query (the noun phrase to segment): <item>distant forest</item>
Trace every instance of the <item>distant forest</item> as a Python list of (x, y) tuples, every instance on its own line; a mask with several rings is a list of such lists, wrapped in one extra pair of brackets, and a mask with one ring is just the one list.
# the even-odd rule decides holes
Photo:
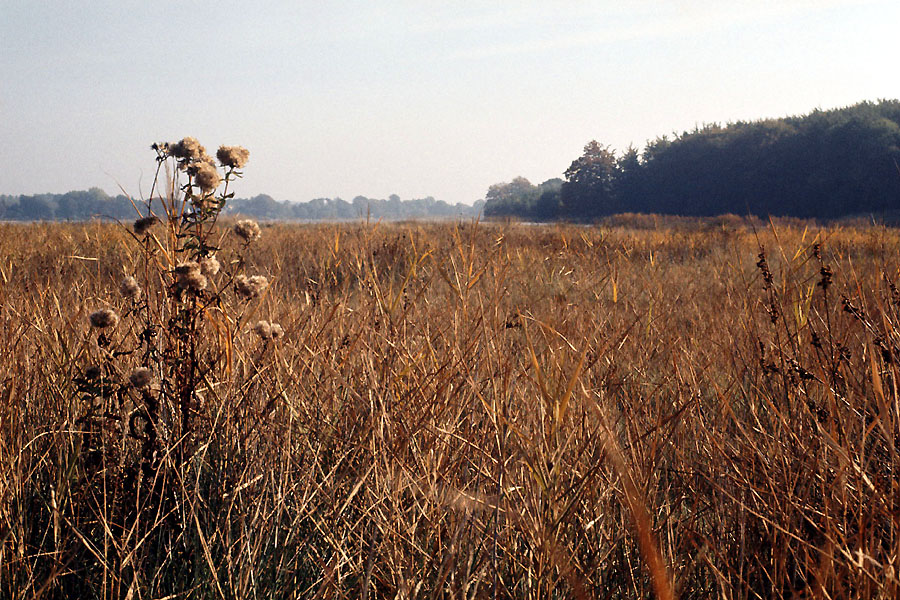
[[(237, 198), (230, 200), (224, 212), (272, 220), (330, 220), (379, 219), (396, 220), (422, 218), (467, 218), (481, 214), (485, 202), (479, 201), (473, 206), (459, 203), (454, 205), (429, 197), (423, 199), (403, 200), (393, 194), (387, 199), (374, 199), (358, 196), (349, 202), (341, 199), (321, 198), (302, 203), (278, 201), (265, 194), (249, 198)], [(63, 194), (45, 194), (16, 196), (0, 195), (0, 220), (65, 220), (80, 221), (96, 218), (130, 220), (136, 216), (134, 207), (125, 195), (110, 196), (99, 187), (85, 191), (74, 191)], [(138, 208), (144, 212), (146, 204), (142, 201), (135, 201)], [(153, 205), (154, 212), (162, 208)]]
[[(588, 143), (562, 176), (535, 185), (523, 177), (490, 186), (484, 199), (471, 206), (460, 203), (453, 205), (430, 197), (405, 201), (392, 194), (387, 200), (358, 196), (352, 200), (321, 198), (302, 203), (278, 201), (267, 195), (230, 200), (225, 212), (273, 220), (326, 220), (443, 218), (508, 217), (534, 221), (566, 220), (588, 223), (614, 214), (633, 213), (693, 216), (740, 215), (833, 219), (851, 216), (870, 216), (900, 223), (900, 100), (883, 100), (793, 117), (701, 126), (687, 132), (656, 138), (641, 150), (631, 147), (620, 153), (595, 140)], [(92, 218), (131, 219), (136, 213), (125, 195), (111, 197), (99, 188), (65, 193), (0, 197), (0, 220), (84, 220)]]
[(588, 221), (619, 213), (647, 213), (689, 216), (712, 216), (726, 214), (831, 219), (850, 216), (898, 217), (900, 204), (900, 100), (882, 100), (829, 111), (816, 110), (805, 116), (700, 126), (691, 131), (657, 138), (640, 151), (632, 147), (620, 154), (594, 140), (560, 177), (535, 186), (523, 177), (491, 186), (486, 195), (485, 216), (519, 218), (537, 221), (561, 220)]

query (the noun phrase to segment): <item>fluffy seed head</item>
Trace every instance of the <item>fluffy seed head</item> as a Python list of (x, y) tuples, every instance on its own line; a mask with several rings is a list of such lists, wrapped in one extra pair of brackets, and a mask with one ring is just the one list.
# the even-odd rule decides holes
[(269, 283), (266, 277), (257, 275), (249, 278), (243, 275), (240, 275), (235, 278), (235, 284), (238, 294), (246, 299), (250, 299), (258, 297), (265, 290)]
[(175, 266), (176, 282), (180, 288), (198, 291), (205, 289), (207, 285), (207, 279), (202, 273), (200, 264), (194, 261), (187, 261)]
[(216, 189), (221, 182), (221, 178), (215, 166), (207, 162), (201, 161), (193, 164), (189, 169), (189, 173), (194, 177), (193, 181), (201, 190), (205, 194), (209, 193)]
[(220, 263), (215, 255), (212, 255), (200, 258), (199, 263), (201, 271), (206, 277), (213, 277), (219, 272), (221, 267)]
[(283, 327), (279, 324), (275, 323), (271, 323), (271, 329), (272, 339), (278, 339), (284, 336), (284, 331)]
[(200, 158), (199, 156), (198, 162), (200, 162), (208, 164), (215, 168), (216, 164), (215, 159), (206, 152), (205, 148), (202, 148)]
[(152, 372), (147, 368), (143, 367), (139, 367), (132, 372), (129, 378), (130, 383), (136, 388), (140, 389), (148, 386), (152, 380)]
[(234, 232), (247, 243), (257, 240), (261, 237), (261, 231), (259, 226), (254, 220), (239, 220), (234, 227)]
[(177, 275), (183, 275), (193, 273), (199, 273), (201, 269), (199, 263), (192, 261), (187, 261), (179, 263), (175, 268), (174, 271)]
[(237, 168), (242, 168), (247, 162), (249, 158), (249, 150), (240, 146), (224, 146), (219, 147), (216, 155), (221, 164), (226, 167)]
[(201, 145), (197, 139), (192, 137), (186, 137), (176, 143), (169, 145), (169, 151), (170, 155), (178, 159), (185, 160), (199, 160), (206, 152), (205, 148)]
[(131, 276), (126, 276), (122, 281), (120, 285), (120, 291), (124, 297), (135, 301), (141, 294), (141, 288), (136, 279)]
[(141, 236), (145, 235), (159, 220), (153, 216), (147, 216), (136, 220), (133, 225), (133, 228), (136, 235)]
[(193, 273), (179, 277), (178, 284), (181, 288), (196, 291), (201, 291), (207, 287), (208, 281), (206, 277), (201, 273)]
[(101, 309), (90, 314), (89, 317), (90, 324), (95, 328), (102, 329), (116, 326), (119, 321), (119, 316), (112, 309)]
[(268, 321), (260, 320), (253, 326), (252, 331), (258, 335), (261, 339), (266, 340), (273, 338), (273, 327)]

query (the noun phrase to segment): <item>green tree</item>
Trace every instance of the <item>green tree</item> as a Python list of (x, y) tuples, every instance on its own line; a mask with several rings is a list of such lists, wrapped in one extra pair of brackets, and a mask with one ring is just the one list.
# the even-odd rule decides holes
[(540, 190), (524, 177), (516, 177), (510, 182), (491, 185), (485, 197), (486, 202), (484, 216), (525, 216), (530, 215), (540, 195)]
[(617, 174), (615, 182), (615, 196), (617, 200), (617, 209), (623, 212), (639, 212), (646, 203), (642, 186), (642, 165), (640, 154), (636, 148), (629, 146), (617, 162)]
[(51, 194), (41, 194), (32, 196), (21, 196), (18, 205), (20, 217), (24, 220), (53, 220), (55, 216), (56, 204)]
[(542, 183), (538, 188), (540, 194), (535, 205), (531, 216), (538, 221), (546, 221), (553, 220), (559, 217), (562, 211), (561, 190), (564, 181), (559, 178), (553, 178)]
[(58, 197), (55, 217), (59, 219), (84, 220), (96, 215), (113, 216), (108, 214), (112, 206), (111, 199), (102, 189), (94, 187), (86, 191), (71, 191)]
[(594, 140), (585, 145), (583, 155), (575, 160), (565, 172), (566, 180), (561, 189), (561, 199), (564, 213), (570, 217), (583, 220), (617, 212), (617, 205), (614, 186), (618, 170), (615, 154), (609, 147)]

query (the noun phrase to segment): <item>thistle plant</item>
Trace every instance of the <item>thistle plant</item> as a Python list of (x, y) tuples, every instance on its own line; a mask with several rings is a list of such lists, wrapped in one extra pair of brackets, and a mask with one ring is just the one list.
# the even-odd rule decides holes
[[(118, 526), (128, 527), (126, 515), (134, 512), (141, 498), (164, 510), (173, 510), (165, 483), (182, 478), (182, 468), (192, 460), (202, 442), (200, 423), (209, 423), (207, 401), (231, 378), (234, 342), (241, 331), (255, 332), (268, 342), (282, 336), (282, 327), (265, 321), (249, 322), (270, 283), (266, 276), (246, 272), (246, 257), (262, 231), (254, 221), (240, 221), (230, 232), (218, 225), (222, 211), (233, 194), (229, 189), (249, 159), (249, 151), (239, 146), (221, 146), (213, 159), (196, 139), (187, 137), (176, 143), (153, 144), (158, 166), (151, 193), (130, 229), (131, 237), (137, 248), (135, 264), (124, 265), (125, 276), (118, 284), (120, 306), (98, 308), (89, 314), (91, 350), (74, 383), (82, 407), (80, 424), (85, 465), (84, 488), (96, 487), (91, 477), (116, 475), (123, 512)], [(223, 240), (230, 235), (235, 239), (229, 260), (220, 262)], [(160, 208), (150, 202), (159, 196), (158, 189), (165, 189)]]

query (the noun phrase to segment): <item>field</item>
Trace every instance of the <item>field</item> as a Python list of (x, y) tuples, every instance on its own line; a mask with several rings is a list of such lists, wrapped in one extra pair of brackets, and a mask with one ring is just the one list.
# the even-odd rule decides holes
[[(900, 594), (900, 394), (900, 232), (884, 228), (776, 223), (752, 227), (738, 219), (698, 221), (635, 219), (593, 227), (463, 223), (271, 225), (245, 244), (226, 223), (213, 237), (223, 269), (197, 285), (165, 262), (165, 224), (143, 238), (116, 224), (0, 224), (0, 598), (20, 598), (767, 598), (775, 597), (894, 598)], [(237, 272), (267, 277), (268, 288), (241, 292)], [(128, 274), (142, 286), (134, 295), (119, 285)], [(115, 310), (115, 324), (102, 323), (100, 309)]]

